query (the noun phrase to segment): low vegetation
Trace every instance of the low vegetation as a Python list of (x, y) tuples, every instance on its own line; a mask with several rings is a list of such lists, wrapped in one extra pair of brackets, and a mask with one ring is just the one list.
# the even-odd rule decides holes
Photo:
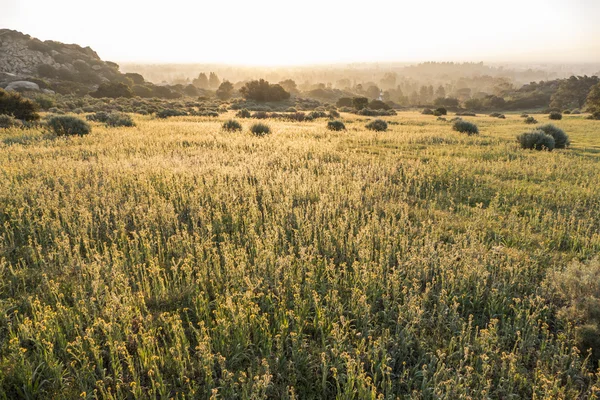
[(52, 116), (48, 119), (47, 124), (54, 134), (58, 136), (70, 136), (77, 135), (81, 136), (89, 134), (91, 131), (91, 126), (85, 121), (79, 118), (73, 116), (61, 115)]
[(454, 121), (452, 128), (456, 131), (461, 133), (465, 133), (469, 135), (472, 135), (479, 134), (479, 130), (476, 124), (475, 124), (471, 122), (460, 119)]

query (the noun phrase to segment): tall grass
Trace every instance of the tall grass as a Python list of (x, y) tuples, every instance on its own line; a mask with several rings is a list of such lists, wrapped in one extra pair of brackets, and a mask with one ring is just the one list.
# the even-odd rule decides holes
[(137, 129), (96, 127), (90, 136), (51, 140), (34, 131), (25, 143), (8, 140), (24, 133), (14, 128), (0, 133), (0, 398), (347, 398), (594, 398), (600, 389), (594, 365), (577, 348), (576, 330), (562, 320), (543, 283), (550, 271), (561, 271), (572, 259), (589, 260), (600, 251), (600, 171), (592, 120), (561, 120), (573, 142), (572, 150), (550, 152), (523, 152), (514, 141), (514, 132), (523, 129), (519, 118), (477, 120), (486, 135), (466, 136), (452, 131), (450, 126), (409, 112), (392, 118), (388, 132), (368, 132), (361, 122), (345, 116), (346, 132), (328, 131), (322, 122), (270, 121), (274, 134), (259, 138), (247, 132), (234, 136), (221, 131), (223, 120), (181, 116), (166, 120), (136, 118)]

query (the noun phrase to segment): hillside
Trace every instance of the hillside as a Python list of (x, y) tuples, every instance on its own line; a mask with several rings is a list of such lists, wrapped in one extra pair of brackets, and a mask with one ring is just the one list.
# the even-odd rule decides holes
[(103, 61), (93, 49), (73, 44), (66, 44), (54, 41), (43, 41), (17, 31), (6, 29), (0, 29), (0, 87), (5, 87), (11, 83), (20, 81), (31, 82), (38, 85), (40, 89), (52, 90), (61, 93), (86, 93), (98, 86), (101, 82), (118, 81), (125, 79), (125, 75), (120, 72), (117, 64), (107, 61)]

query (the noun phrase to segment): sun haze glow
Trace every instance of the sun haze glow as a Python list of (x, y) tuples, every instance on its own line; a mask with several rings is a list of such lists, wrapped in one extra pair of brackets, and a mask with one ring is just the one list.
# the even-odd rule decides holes
[(136, 1), (108, 0), (93, 3), (79, 0), (0, 0), (0, 28), (11, 28), (44, 40), (53, 40), (93, 47), (103, 59), (127, 62), (189, 62), (261, 65), (282, 65), (345, 62), (402, 61), (505, 61), (600, 62), (600, 0), (506, 0), (502, 2), (485, 2), (478, 0), (458, 0), (450, 3), (442, 0), (419, 1), (379, 0), (367, 2), (308, 0), (290, 3), (273, 0), (223, 0), (210, 2), (177, 0), (165, 1)]

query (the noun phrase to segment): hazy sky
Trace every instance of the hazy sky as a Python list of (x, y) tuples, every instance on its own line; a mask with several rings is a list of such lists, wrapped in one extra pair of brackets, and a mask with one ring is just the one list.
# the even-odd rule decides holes
[(303, 64), (364, 61), (523, 61), (600, 62), (600, 0), (506, 0), (494, 2), (488, 0), (420, 1), (388, 0), (306, 0), (302, 1), (268, 0), (156, 1), (106, 0), (93, 2), (84, 0), (0, 0), (0, 28), (12, 28), (44, 40), (50, 39), (92, 47), (104, 60), (143, 62), (209, 62), (262, 65)]

